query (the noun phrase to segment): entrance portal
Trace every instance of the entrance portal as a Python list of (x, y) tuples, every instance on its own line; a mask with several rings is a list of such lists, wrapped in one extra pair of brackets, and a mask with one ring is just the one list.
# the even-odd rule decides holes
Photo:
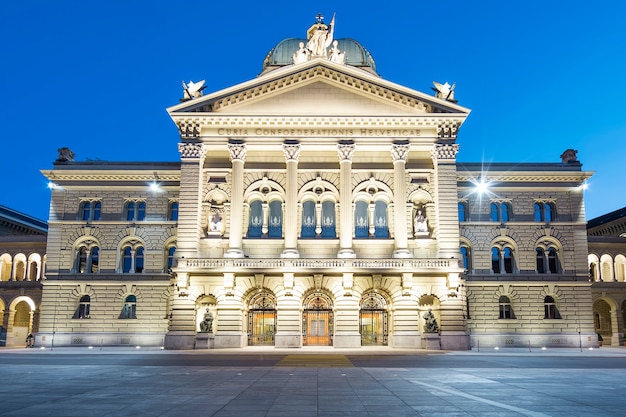
[(387, 345), (387, 312), (384, 310), (361, 310), (360, 315), (361, 344), (364, 346), (372, 346), (376, 345), (385, 346)]
[(378, 292), (373, 291), (364, 294), (361, 300), (360, 321), (361, 346), (386, 346), (388, 342), (388, 313), (386, 309), (387, 305), (385, 298)]
[(303, 346), (333, 346), (334, 321), (334, 314), (332, 310), (332, 302), (329, 296), (321, 291), (315, 291), (307, 296), (304, 301), (302, 323)]
[(249, 342), (248, 340), (249, 345), (259, 345), (274, 346), (274, 337), (276, 329), (276, 311), (272, 309), (259, 309), (249, 311), (249, 319), (248, 328), (250, 329)]
[(326, 309), (312, 309), (303, 311), (303, 344), (310, 346), (328, 346), (332, 345), (332, 334), (333, 314), (332, 310)]
[(261, 291), (253, 296), (249, 301), (248, 322), (248, 345), (263, 346), (273, 346), (275, 341), (276, 325), (276, 300), (273, 294), (268, 291)]

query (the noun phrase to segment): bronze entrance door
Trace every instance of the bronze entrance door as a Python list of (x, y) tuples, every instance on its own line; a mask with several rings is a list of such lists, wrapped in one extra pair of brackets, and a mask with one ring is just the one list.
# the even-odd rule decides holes
[(386, 310), (378, 309), (362, 309), (360, 312), (360, 321), (361, 343), (364, 346), (374, 346), (372, 345), (386, 346), (388, 337), (388, 327), (387, 323), (388, 319), (388, 314)]
[(333, 312), (329, 309), (306, 309), (303, 313), (303, 345), (308, 346), (332, 346), (333, 321)]
[(248, 327), (249, 331), (248, 340), (249, 345), (265, 345), (274, 346), (274, 339), (276, 328), (276, 310), (272, 309), (255, 309), (248, 312)]

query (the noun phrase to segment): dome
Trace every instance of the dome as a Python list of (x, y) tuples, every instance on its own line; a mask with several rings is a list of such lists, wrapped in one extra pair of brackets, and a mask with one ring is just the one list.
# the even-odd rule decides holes
[[(293, 56), (295, 52), (299, 50), (301, 41), (305, 46), (307, 43), (307, 39), (292, 38), (288, 38), (281, 41), (273, 48), (268, 53), (264, 61), (263, 66), (262, 74), (277, 68), (293, 64)], [(341, 38), (337, 40), (339, 50), (345, 53), (345, 64), (361, 68), (377, 75), (376, 70), (375, 62), (370, 52), (366, 49), (356, 40), (349, 38)]]

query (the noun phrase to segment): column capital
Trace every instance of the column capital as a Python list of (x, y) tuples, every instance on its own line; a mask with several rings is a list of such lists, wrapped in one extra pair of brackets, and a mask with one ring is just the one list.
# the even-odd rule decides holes
[(432, 155), (433, 159), (438, 160), (455, 160), (459, 149), (459, 144), (436, 144), (432, 151)]
[(354, 143), (352, 142), (342, 142), (337, 145), (337, 148), (340, 162), (348, 161), (351, 162), (356, 147)]
[(400, 161), (405, 162), (407, 161), (410, 148), (410, 144), (406, 143), (395, 143), (391, 145), (391, 149), (392, 159), (394, 163)]
[(178, 143), (178, 150), (181, 155), (181, 159), (201, 159), (205, 157), (206, 151), (201, 143)]
[(245, 161), (246, 153), (246, 147), (245, 143), (241, 143), (229, 142), (227, 146), (230, 156), (231, 161), (240, 160), (243, 162)]
[(283, 143), (282, 148), (283, 146), (283, 150), (286, 160), (287, 161), (293, 161), (297, 162), (299, 158), (301, 145), (298, 143)]

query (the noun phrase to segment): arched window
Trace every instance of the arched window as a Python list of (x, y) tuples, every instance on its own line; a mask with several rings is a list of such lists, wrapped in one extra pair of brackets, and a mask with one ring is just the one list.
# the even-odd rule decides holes
[(544, 301), (544, 318), (547, 319), (561, 319), (555, 300), (552, 296), (545, 296)]
[(278, 200), (272, 200), (269, 205), (269, 219), (268, 238), (282, 238), (282, 221), (283, 217), (282, 208), (282, 201)]
[(499, 208), (497, 203), (491, 203), (490, 208), (490, 220), (494, 222), (496, 222), (500, 220), (499, 212)]
[(461, 246), (460, 249), (463, 261), (463, 265), (466, 270), (471, 270), (471, 251), (469, 247), (465, 246)]
[(389, 238), (388, 224), (387, 215), (387, 203), (379, 200), (375, 202), (374, 209), (374, 215), (375, 237), (385, 239)]
[(177, 202), (170, 202), (168, 212), (168, 220), (171, 221), (177, 221), (178, 219), (179, 203)]
[(355, 205), (355, 238), (368, 238), (369, 236), (368, 206), (368, 203), (364, 201), (357, 201)]
[(514, 262), (513, 253), (512, 249), (508, 247), (504, 249), (503, 253), (504, 265), (504, 269), (506, 273), (513, 273), (514, 266)]
[(119, 317), (119, 319), (136, 319), (136, 296), (132, 295), (128, 295), (125, 299), (123, 307)]
[(515, 318), (513, 312), (511, 304), (511, 302), (508, 296), (499, 296), (499, 319), (511, 319)]
[(555, 220), (556, 216), (556, 207), (554, 203), (548, 203), (536, 202), (534, 205), (534, 220), (537, 222), (551, 222)]
[(87, 259), (88, 255), (87, 248), (83, 246), (79, 248), (77, 256), (77, 263), (76, 272), (79, 273), (84, 273), (86, 272), (87, 264)]
[(262, 237), (263, 217), (263, 213), (262, 204), (261, 200), (255, 200), (250, 203), (250, 210), (248, 232), (248, 238), (258, 238)]
[(315, 202), (311, 200), (303, 201), (302, 208), (301, 238), (312, 238), (316, 236), (316, 232), (315, 231), (317, 222), (316, 217)]
[(175, 257), (174, 257), (176, 249), (176, 246), (172, 246), (167, 249), (166, 255), (167, 253), (166, 264), (166, 270), (168, 271), (172, 269), (174, 265)]
[(501, 252), (499, 248), (493, 247), (491, 250), (492, 272), (495, 273), (501, 273), (500, 256)]
[(490, 220), (494, 222), (506, 222), (510, 221), (511, 208), (510, 204), (505, 202), (503, 203), (496, 202), (492, 202), (490, 206)]
[(546, 272), (545, 263), (545, 253), (543, 249), (541, 248), (536, 248), (536, 269), (537, 273), (542, 274)]
[(75, 312), (72, 318), (75, 319), (83, 319), (90, 318), (90, 296), (88, 295), (83, 295), (80, 299), (78, 307)]
[(143, 272), (144, 268), (144, 248), (140, 246), (133, 247), (129, 246), (125, 246), (122, 250), (121, 259), (121, 265), (122, 273), (139, 273)]
[(513, 273), (515, 266), (513, 251), (510, 247), (506, 247), (502, 249), (496, 247), (492, 247), (492, 271), (495, 273)]
[(81, 217), (83, 221), (87, 221), (91, 219), (91, 202), (87, 201), (82, 203), (81, 212)]
[(136, 249), (135, 254), (136, 252), (135, 267), (135, 273), (139, 273), (143, 272), (144, 268), (144, 247), (140, 247)]
[(552, 204), (549, 203), (544, 205), (544, 219), (546, 222), (550, 222), (554, 220), (553, 217), (554, 212)]
[(458, 212), (459, 222), (463, 222), (467, 221), (467, 217), (468, 213), (467, 208), (467, 204), (464, 202), (459, 202), (458, 205)]
[(322, 229), (321, 238), (336, 238), (336, 233), (335, 210), (335, 203), (332, 201), (324, 201), (322, 204), (322, 220), (321, 218)]
[(126, 247), (123, 249), (122, 272), (125, 273), (130, 273), (133, 266), (133, 252), (131, 248), (132, 247)]
[(554, 248), (549, 248), (548, 251), (548, 263), (549, 271), (552, 273), (556, 273), (560, 272), (560, 265), (558, 257), (558, 253), (556, 249)]
[(144, 202), (139, 202), (137, 208), (137, 219), (138, 221), (142, 221), (145, 220), (146, 208), (146, 203)]
[(138, 202), (128, 201), (125, 206), (126, 220), (129, 221), (141, 221), (145, 220), (146, 208), (146, 202)]
[(94, 202), (93, 213), (93, 220), (100, 220), (101, 214), (101, 202)]
[(510, 205), (507, 203), (502, 203), (500, 207), (501, 211), (501, 221), (504, 222), (508, 222), (510, 219)]
[(133, 202), (128, 202), (126, 205), (126, 220), (129, 221), (133, 221), (135, 218), (135, 214), (136, 204)]

